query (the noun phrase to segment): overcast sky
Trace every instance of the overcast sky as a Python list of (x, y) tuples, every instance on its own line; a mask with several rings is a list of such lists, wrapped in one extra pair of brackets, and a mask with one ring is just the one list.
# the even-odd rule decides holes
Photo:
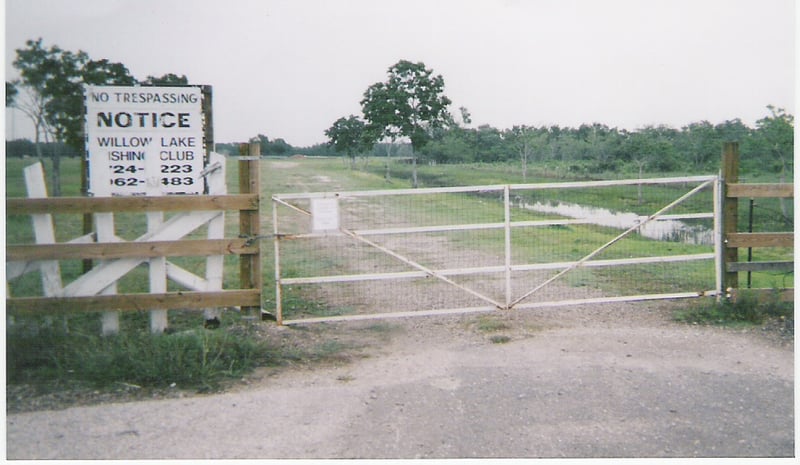
[[(464, 105), (473, 116), (473, 125), (488, 124), (503, 129), (516, 124), (576, 126), (595, 122), (632, 130), (654, 123), (678, 127), (705, 119), (713, 123), (740, 117), (748, 126), (767, 114), (769, 103), (795, 113), (795, 9), (793, 0), (240, 0), (6, 0), (6, 80), (17, 77), (11, 63), (26, 40), (42, 37), (45, 45), (87, 52), (91, 58), (123, 63), (137, 79), (169, 73), (185, 74), (193, 84), (212, 84), (216, 142), (243, 141), (260, 133), (299, 146), (325, 142), (324, 131), (339, 117), (360, 113), (360, 98), (369, 85), (386, 79), (386, 70), (400, 59), (422, 61), (445, 79), (445, 93), (453, 102), (452, 112)], [(20, 113), (14, 121), (6, 110), (6, 137), (30, 137)]]

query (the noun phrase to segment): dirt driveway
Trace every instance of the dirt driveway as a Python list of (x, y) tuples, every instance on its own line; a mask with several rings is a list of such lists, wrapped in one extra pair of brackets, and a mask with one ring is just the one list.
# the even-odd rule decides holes
[(331, 337), (344, 344), (362, 341), (348, 362), (322, 367), (259, 371), (228, 393), (174, 399), (111, 404), (7, 415), (7, 456), (12, 459), (369, 458), (572, 457), (753, 457), (794, 455), (793, 345), (764, 336), (759, 328), (746, 331), (674, 324), (668, 304), (632, 304), (552, 309), (483, 316), (433, 317), (376, 323), (358, 322), (313, 329), (268, 327), (271, 338)]

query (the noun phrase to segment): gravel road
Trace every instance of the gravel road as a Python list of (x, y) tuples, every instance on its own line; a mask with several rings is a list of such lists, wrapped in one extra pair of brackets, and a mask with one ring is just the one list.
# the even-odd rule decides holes
[[(7, 455), (9, 459), (184, 459), (283, 458), (674, 457), (785, 457), (794, 455), (793, 344), (764, 337), (758, 328), (746, 331), (679, 324), (670, 321), (668, 308), (653, 308), (653, 303), (540, 310), (490, 316), (501, 323), (491, 332), (478, 330), (475, 322), (487, 316), (439, 317), (392, 321), (381, 327), (386, 337), (363, 348), (360, 356), (338, 365), (258, 371), (244, 384), (224, 393), (163, 400), (107, 404), (7, 415)], [(374, 325), (351, 323), (325, 329), (354, 338), (374, 331)], [(276, 338), (302, 330), (270, 328)]]

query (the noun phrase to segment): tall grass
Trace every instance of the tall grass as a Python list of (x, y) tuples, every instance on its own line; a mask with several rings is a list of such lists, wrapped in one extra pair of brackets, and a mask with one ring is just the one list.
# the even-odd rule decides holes
[[(150, 387), (163, 387), (174, 385), (184, 388), (208, 389), (217, 387), (221, 380), (231, 377), (238, 377), (258, 365), (272, 362), (278, 358), (270, 346), (245, 325), (227, 320), (225, 327), (217, 330), (207, 330), (197, 323), (191, 328), (171, 332), (167, 334), (152, 334), (145, 328), (127, 328), (118, 335), (101, 337), (96, 320), (81, 316), (67, 322), (49, 317), (15, 319), (15, 324), (7, 326), (7, 382), (12, 383), (43, 383), (57, 381), (61, 384), (78, 382), (101, 388), (117, 383), (124, 383)], [(186, 319), (178, 328), (189, 326)], [(126, 315), (129, 324), (132, 315)]]
[(23, 384), (34, 386), (38, 392), (47, 392), (77, 386), (103, 390), (128, 385), (144, 388), (160, 388), (173, 387), (184, 390), (211, 391), (221, 388), (227, 380), (237, 380), (259, 366), (283, 366), (300, 362), (321, 362), (340, 359), (349, 346), (322, 338), (291, 344), (265, 337), (257, 322), (241, 319), (237, 312), (223, 312), (220, 328), (206, 330), (194, 312), (181, 312), (171, 317), (171, 330), (164, 334), (153, 334), (146, 328), (147, 312), (123, 313), (123, 331), (116, 336), (99, 336), (99, 320), (91, 315), (78, 315), (67, 320), (51, 317), (36, 317), (18, 318), (7, 327), (6, 380), (8, 385)]
[[(793, 303), (780, 301), (777, 294), (769, 298), (760, 300), (757, 296), (743, 291), (735, 301), (729, 300), (723, 300), (719, 302), (707, 302), (686, 308), (675, 313), (675, 320), (683, 322), (697, 324), (712, 324), (730, 326), (760, 324), (771, 318), (792, 322), (794, 317)], [(792, 329), (794, 325), (788, 324), (787, 328)]]

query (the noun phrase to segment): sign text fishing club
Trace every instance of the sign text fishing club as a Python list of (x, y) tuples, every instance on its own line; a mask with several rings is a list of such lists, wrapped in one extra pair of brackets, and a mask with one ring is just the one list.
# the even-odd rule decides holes
[(204, 167), (205, 154), (204, 137), (203, 95), (200, 87), (152, 87), (86, 86), (86, 140), (89, 177), (88, 191), (90, 195), (107, 196), (203, 194), (205, 182), (200, 173)]

